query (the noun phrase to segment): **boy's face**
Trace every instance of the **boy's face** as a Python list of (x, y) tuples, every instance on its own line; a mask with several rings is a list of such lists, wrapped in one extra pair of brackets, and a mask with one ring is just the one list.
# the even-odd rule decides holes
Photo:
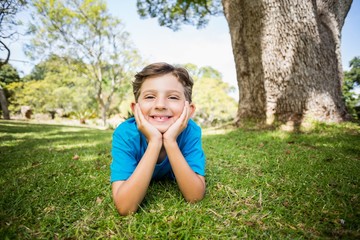
[[(147, 121), (158, 129), (162, 133), (166, 132), (169, 127), (180, 117), (184, 109), (186, 99), (185, 97), (183, 85), (179, 82), (177, 78), (171, 74), (167, 74), (165, 75), (148, 78), (142, 84), (138, 101), (141, 111)], [(192, 116), (195, 109), (194, 105), (190, 103), (190, 111)], [(134, 112), (135, 103), (132, 103), (132, 108)]]

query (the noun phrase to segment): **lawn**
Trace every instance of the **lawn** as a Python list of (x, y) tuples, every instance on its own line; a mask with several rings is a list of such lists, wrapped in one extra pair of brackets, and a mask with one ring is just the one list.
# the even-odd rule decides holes
[(0, 239), (102, 239), (106, 238), (125, 239), (360, 239), (360, 127), (354, 124), (328, 125), (319, 124), (311, 131), (303, 133), (293, 133), (278, 131), (237, 129), (226, 133), (203, 135), (203, 147), (207, 156), (207, 166), (206, 170), (207, 192), (204, 200), (196, 204), (189, 204), (184, 201), (175, 183), (170, 181), (152, 183), (139, 211), (132, 216), (122, 217), (118, 215), (112, 203), (109, 179), (109, 169), (112, 131), (57, 125), (45, 125), (11, 121), (0, 121)]

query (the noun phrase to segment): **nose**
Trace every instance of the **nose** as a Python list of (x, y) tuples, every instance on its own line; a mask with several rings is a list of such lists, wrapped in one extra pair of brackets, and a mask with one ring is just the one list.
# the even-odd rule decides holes
[(155, 108), (158, 109), (166, 109), (166, 99), (162, 97), (158, 97), (156, 100), (155, 104)]

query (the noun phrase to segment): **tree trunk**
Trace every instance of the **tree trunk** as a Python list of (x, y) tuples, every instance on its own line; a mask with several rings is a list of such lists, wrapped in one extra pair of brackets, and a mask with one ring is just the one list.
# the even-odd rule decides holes
[(240, 125), (248, 121), (271, 124), (277, 122), (291, 124), (298, 127), (306, 119), (316, 120), (328, 122), (338, 122), (344, 120), (347, 116), (341, 92), (342, 72), (340, 49), (340, 35), (344, 20), (350, 8), (352, 0), (339, 1), (333, 0), (286, 0), (222, 0), (225, 15), (229, 26), (236, 68), (239, 91), (239, 105), (236, 124)]
[(97, 96), (97, 101), (99, 104), (99, 108), (101, 116), (102, 121), (102, 125), (105, 126), (106, 126), (107, 122), (107, 114), (106, 114), (108, 109), (107, 108), (106, 103), (105, 105), (104, 101), (102, 97), (103, 97), (102, 88), (100, 85), (98, 88)]
[(10, 116), (8, 108), (8, 104), (6, 98), (5, 93), (2, 87), (0, 85), (0, 103), (1, 105), (3, 118), (7, 120), (10, 120)]
[(107, 110), (104, 104), (103, 106), (102, 104), (101, 109), (101, 115), (102, 119), (103, 123), (102, 121), (103, 126), (106, 126), (107, 122), (107, 117), (106, 112), (107, 114)]

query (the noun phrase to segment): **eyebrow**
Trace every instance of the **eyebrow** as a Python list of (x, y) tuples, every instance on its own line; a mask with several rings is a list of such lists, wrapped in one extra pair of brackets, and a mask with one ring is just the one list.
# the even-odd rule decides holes
[[(183, 94), (185, 93), (177, 90), (168, 90), (164, 92), (168, 93), (172, 93)], [(143, 92), (142, 92), (143, 94), (150, 93), (159, 92), (158, 90), (154, 89), (149, 89), (151, 90), (146, 90)]]

